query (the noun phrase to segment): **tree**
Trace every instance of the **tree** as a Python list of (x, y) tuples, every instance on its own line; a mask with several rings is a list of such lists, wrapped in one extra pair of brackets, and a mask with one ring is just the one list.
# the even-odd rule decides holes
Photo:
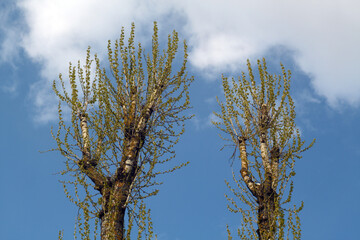
[[(301, 233), (298, 212), (303, 208), (303, 202), (300, 207), (283, 208), (291, 201), (292, 195), (295, 160), (301, 158), (301, 153), (311, 147), (314, 141), (309, 146), (305, 147), (299, 131), (295, 124), (295, 106), (290, 94), (290, 84), (291, 72), (286, 70), (281, 64), (282, 74), (272, 75), (268, 72), (265, 58), (262, 62), (258, 60), (259, 81), (256, 81), (249, 59), (247, 63), (249, 81), (244, 71), (237, 81), (233, 78), (230, 82), (226, 77), (222, 76), (222, 83), (226, 102), (219, 102), (221, 109), (221, 113), (215, 113), (219, 120), (214, 122), (215, 126), (228, 136), (223, 138), (233, 144), (239, 150), (241, 163), (240, 179), (233, 173), (233, 178), (236, 184), (236, 189), (226, 182), (230, 190), (246, 207), (240, 206), (233, 198), (226, 196), (229, 202), (228, 209), (233, 212), (242, 214), (242, 228), (238, 230), (238, 234), (241, 239), (257, 239), (264, 240), (283, 239), (291, 233), (294, 239), (300, 239)], [(231, 239), (230, 231), (228, 228), (229, 239)]]
[[(135, 222), (139, 224), (139, 235), (143, 233), (146, 219), (150, 221), (145, 237), (149, 239), (153, 236), (149, 212), (146, 208), (143, 199), (157, 194), (156, 185), (161, 184), (155, 179), (159, 174), (168, 173), (185, 166), (187, 162), (170, 168), (159, 168), (160, 165), (168, 162), (175, 157), (174, 147), (184, 130), (184, 121), (191, 117), (183, 112), (190, 108), (188, 88), (193, 79), (187, 77), (186, 69), (187, 57), (187, 46), (184, 41), (184, 55), (178, 71), (174, 74), (173, 66), (178, 48), (178, 33), (174, 31), (168, 38), (167, 50), (159, 51), (158, 28), (156, 22), (154, 24), (151, 54), (144, 54), (141, 44), (135, 45), (135, 27), (133, 23), (127, 45), (125, 42), (124, 27), (114, 46), (108, 41), (108, 52), (109, 68), (102, 67), (96, 53), (92, 60), (89, 47), (84, 67), (80, 62), (74, 67), (70, 62), (69, 71), (69, 82), (64, 80), (60, 73), (58, 82), (53, 82), (53, 89), (59, 100), (59, 129), (53, 136), (57, 143), (57, 149), (66, 158), (66, 169), (60, 173), (69, 175), (72, 180), (63, 182), (66, 196), (79, 207), (78, 230), (84, 239), (90, 239), (90, 220), (95, 218), (95, 232), (98, 222), (100, 222), (102, 240), (129, 239), (131, 229)], [(129, 217), (126, 231), (125, 214)], [(70, 112), (71, 119), (67, 120), (65, 115)]]

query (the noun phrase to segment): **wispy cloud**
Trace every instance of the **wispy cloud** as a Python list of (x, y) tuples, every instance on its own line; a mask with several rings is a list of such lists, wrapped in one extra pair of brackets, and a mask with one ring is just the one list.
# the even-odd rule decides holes
[(214, 115), (216, 114), (210, 113), (209, 115), (205, 117), (197, 116), (193, 117), (191, 120), (194, 125), (196, 130), (201, 130), (209, 128), (214, 126), (212, 122), (217, 122), (220, 120), (219, 118)]
[(18, 56), (18, 52), (20, 47), (21, 35), (22, 28), (17, 15), (18, 13), (15, 3), (11, 2), (5, 2), (0, 5), (0, 53), (1, 51), (0, 58), (0, 63), (12, 63), (14, 59)]
[(19, 84), (15, 81), (11, 81), (10, 83), (6, 83), (1, 85), (0, 89), (4, 92), (12, 94), (15, 94), (16, 92), (17, 86)]

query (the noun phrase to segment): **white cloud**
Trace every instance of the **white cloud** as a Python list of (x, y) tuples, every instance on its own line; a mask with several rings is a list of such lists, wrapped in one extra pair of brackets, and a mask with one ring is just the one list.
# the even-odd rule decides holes
[[(129, 27), (131, 22), (135, 21), (141, 30), (142, 25), (151, 26), (156, 15), (161, 13), (162, 8), (156, 8), (150, 13), (148, 5), (150, 1), (127, 1), (105, 0), (101, 1), (93, 0), (79, 0), (75, 1), (71, 0), (23, 0), (19, 2), (19, 7), (24, 11), (26, 20), (29, 30), (23, 41), (23, 46), (30, 57), (44, 64), (43, 73), (43, 77), (54, 77), (62, 70), (67, 69), (69, 61), (75, 62), (79, 59), (83, 59), (87, 46), (91, 45), (94, 49), (100, 53), (105, 53), (107, 40), (117, 38), (120, 34), (122, 26)], [(158, 7), (155, 3), (153, 7)]]
[[(191, 54), (190, 59), (193, 65), (201, 69), (206, 71), (212, 70), (209, 72), (220, 72), (230, 68), (232, 71), (239, 67), (239, 63), (253, 54), (255, 46), (252, 42), (244, 40), (242, 41), (238, 40), (237, 36), (233, 36), (229, 34), (224, 34), (220, 33), (200, 40), (196, 43), (197, 46)], [(220, 78), (217, 75), (216, 78)]]
[[(300, 1), (290, 0), (229, 0), (225, 1), (215, 0), (184, 0), (180, 1), (168, 0), (50, 0), (18, 0), (18, 7), (22, 10), (27, 29), (19, 34), (9, 31), (7, 41), (1, 42), (12, 53), (11, 39), (21, 35), (23, 49), (33, 60), (42, 63), (42, 75), (45, 79), (54, 80), (60, 72), (66, 73), (69, 61), (75, 62), (79, 59), (83, 59), (87, 46), (91, 45), (96, 52), (105, 53), (107, 40), (118, 37), (121, 27), (129, 27), (132, 20), (136, 23), (140, 41), (150, 38), (152, 21), (159, 20), (161, 29), (177, 29), (188, 38), (191, 49), (190, 56), (191, 64), (208, 74), (234, 70), (248, 58), (262, 57), (266, 51), (275, 46), (281, 45), (295, 52), (294, 59), (301, 69), (312, 77), (312, 84), (316, 92), (326, 98), (330, 104), (348, 103), (354, 105), (360, 104), (360, 69), (358, 65), (360, 53), (360, 3), (356, 0), (304, 0)], [(38, 90), (39, 98), (48, 91)]]
[(360, 2), (353, 0), (342, 1), (338, 0), (329, 1), (323, 0), (304, 0), (300, 1), (284, 0), (261, 1), (233, 0), (224, 1), (208, 0), (204, 5), (202, 1), (184, 0), (182, 4), (188, 19), (186, 29), (192, 40), (194, 45), (191, 57), (192, 63), (204, 71), (217, 72), (227, 68), (232, 68), (249, 57), (261, 57), (267, 49), (279, 45), (283, 45), (295, 51), (294, 60), (302, 69), (312, 77), (312, 83), (317, 93), (326, 97), (330, 104), (335, 105), (340, 102), (346, 102), (352, 104), (358, 104), (360, 100), (360, 71), (358, 58), (360, 51)]
[[(42, 64), (41, 74), (44, 79), (40, 82), (35, 83), (31, 89), (31, 95), (38, 110), (37, 120), (46, 122), (56, 118), (56, 105), (51, 98), (51, 82), (58, 77), (59, 72), (67, 77), (69, 61), (76, 64), (78, 60), (85, 60), (86, 50), (89, 45), (93, 48), (92, 52), (98, 52), (100, 58), (105, 57), (107, 52), (106, 49), (108, 39), (116, 39), (120, 34), (122, 26), (129, 29), (132, 21), (136, 23), (137, 33), (142, 33), (141, 29), (148, 29), (151, 31), (153, 22), (160, 16), (164, 15), (168, 11), (166, 5), (159, 1), (144, 1), (138, 0), (130, 1), (108, 0), (31, 0), (18, 0), (18, 6), (24, 14), (24, 19), (28, 29), (22, 39), (21, 45), (29, 57), (34, 61)], [(142, 35), (137, 34), (137, 39), (141, 41)]]

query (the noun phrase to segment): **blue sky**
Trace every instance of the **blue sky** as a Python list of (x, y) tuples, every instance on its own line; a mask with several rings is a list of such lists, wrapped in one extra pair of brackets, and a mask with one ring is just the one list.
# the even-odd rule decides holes
[[(247, 57), (254, 61), (265, 56), (273, 72), (279, 71), (279, 61), (292, 71), (292, 93), (296, 103), (297, 123), (305, 140), (309, 142), (316, 137), (316, 145), (297, 162), (296, 170), (294, 203), (305, 202), (305, 207), (301, 214), (303, 239), (357, 239), (360, 210), (358, 202), (360, 185), (360, 125), (360, 71), (359, 64), (360, 46), (360, 3), (355, 0), (284, 1), (280, 0), (263, 1), (215, 0), (202, 1), (196, 0), (171, 1), (167, 0), (138, 1), (86, 0), (1, 0), (0, 5), (0, 172), (0, 239), (9, 240), (33, 239), (38, 240), (57, 239), (58, 230), (64, 229), (66, 239), (71, 239), (77, 210), (66, 198), (56, 172), (63, 168), (63, 160), (58, 153), (38, 153), (56, 146), (50, 135), (50, 127), (56, 124), (56, 100), (51, 91), (51, 82), (60, 72), (66, 73), (69, 60), (74, 62), (84, 57), (88, 44), (104, 59), (107, 40), (118, 37), (122, 26), (129, 28), (131, 22), (135, 22), (137, 29), (137, 39), (146, 46), (150, 42), (153, 20), (159, 21), (160, 37), (165, 38), (174, 29), (178, 30), (182, 39), (186, 38), (190, 47), (189, 73), (195, 77), (191, 90), (194, 118), (188, 122), (185, 134), (176, 148), (178, 161), (191, 161), (189, 166), (165, 178), (159, 194), (148, 203), (152, 210), (155, 230), (161, 240), (207, 239), (211, 240), (226, 239), (226, 224), (233, 228), (239, 225), (241, 216), (229, 213), (226, 209), (226, 200), (223, 194), (228, 193), (224, 180), (231, 180), (230, 149), (219, 151), (224, 143), (218, 136), (218, 132), (210, 123), (212, 112), (219, 110), (214, 97), (222, 95), (220, 79), (222, 73), (228, 76), (239, 76)], [(239, 161), (233, 164), (235, 172), (239, 166)]]

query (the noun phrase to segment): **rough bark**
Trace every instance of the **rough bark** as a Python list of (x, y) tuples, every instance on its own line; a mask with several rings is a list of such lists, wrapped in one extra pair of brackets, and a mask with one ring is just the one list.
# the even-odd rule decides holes
[(258, 228), (257, 233), (260, 240), (274, 240), (275, 232), (276, 228), (275, 223), (276, 223), (275, 219), (276, 203), (277, 198), (276, 187), (278, 179), (278, 171), (279, 149), (275, 146), (270, 152), (270, 158), (269, 155), (269, 149), (267, 141), (267, 134), (269, 121), (267, 105), (263, 104), (260, 109), (259, 114), (259, 127), (260, 151), (263, 165), (265, 172), (265, 177), (262, 183), (254, 183), (249, 169), (247, 156), (246, 143), (246, 138), (242, 137), (238, 138), (241, 162), (241, 175), (246, 185), (254, 197), (255, 197), (258, 204)]
[(95, 189), (101, 191), (104, 186), (106, 179), (101, 173), (97, 171), (96, 166), (98, 161), (97, 156), (97, 154), (95, 154), (94, 158), (90, 155), (89, 136), (87, 122), (87, 118), (86, 114), (80, 114), (79, 119), (80, 117), (80, 122), (82, 141), (83, 139), (82, 154), (82, 159), (77, 162), (78, 165), (90, 179), (91, 179), (95, 186)]
[(239, 144), (241, 161), (242, 167), (240, 172), (243, 179), (246, 185), (255, 198), (258, 204), (258, 228), (257, 232), (260, 240), (274, 239), (275, 229), (275, 225), (274, 212), (276, 209), (276, 198), (277, 194), (273, 187), (272, 173), (268, 171), (265, 175), (265, 179), (263, 183), (257, 183), (255, 184), (249, 172), (247, 156), (245, 138), (239, 138)]
[(112, 186), (111, 186), (104, 191), (103, 198), (102, 207), (102, 211), (99, 216), (101, 221), (101, 240), (123, 240), (125, 234), (124, 229), (126, 204), (126, 200), (128, 195), (129, 185), (128, 183), (117, 182)]
[(280, 150), (278, 146), (273, 146), (270, 152), (271, 160), (271, 164), (272, 182), (272, 187), (273, 189), (277, 189), (277, 187), (279, 179), (278, 180), (279, 172), (279, 166)]
[(80, 125), (82, 134), (83, 144), (82, 149), (83, 155), (82, 159), (78, 162), (79, 165), (95, 185), (95, 189), (99, 190), (102, 195), (102, 209), (99, 215), (101, 222), (101, 240), (124, 240), (124, 222), (127, 200), (130, 193), (130, 187), (136, 175), (135, 170), (139, 153), (143, 143), (143, 134), (134, 134), (134, 119), (128, 118), (127, 127), (127, 138), (124, 143), (125, 148), (122, 158), (121, 165), (117, 168), (117, 173), (114, 178), (110, 179), (105, 178), (101, 173), (96, 170), (96, 159), (91, 158), (88, 136), (87, 118), (85, 114), (80, 114)]
[(271, 168), (270, 164), (268, 151), (267, 134), (269, 119), (267, 105), (263, 103), (260, 109), (259, 119), (260, 143), (260, 148), (263, 166), (265, 170), (265, 174), (271, 172)]
[[(276, 195), (276, 191), (273, 187), (277, 181), (277, 165), (274, 163), (277, 161), (272, 161), (273, 164), (271, 165), (269, 157), (269, 148), (267, 139), (267, 135), (270, 121), (269, 116), (269, 112), (267, 104), (262, 104), (260, 110), (259, 118), (260, 142), (260, 148), (263, 166), (265, 171), (265, 177), (264, 181), (260, 184), (255, 196), (257, 200), (258, 206), (258, 228), (257, 232), (260, 240), (273, 240), (275, 232), (275, 207)], [(271, 155), (270, 158), (274, 157), (274, 155)]]
[(153, 106), (155, 103), (155, 97), (153, 93), (148, 107), (144, 109), (138, 121), (137, 121), (135, 113), (136, 109), (135, 100), (134, 98), (125, 121), (125, 137), (122, 157), (120, 165), (117, 169), (113, 179), (116, 182), (105, 192), (103, 192), (103, 208), (100, 215), (101, 223), (101, 240), (123, 240), (125, 235), (124, 220), (126, 209), (127, 201), (131, 192), (131, 186), (135, 178), (139, 154), (145, 140), (146, 129), (146, 125), (150, 118), (153, 111)]
[(272, 187), (272, 178), (269, 172), (264, 182), (259, 187), (256, 196), (257, 201), (258, 205), (258, 228), (257, 233), (260, 240), (275, 240), (274, 237), (276, 228), (275, 223), (276, 197), (276, 193)]
[(102, 218), (101, 219), (101, 240), (123, 240), (124, 238), (124, 226), (125, 208), (118, 208), (120, 209), (115, 209), (104, 214)]
[(246, 147), (246, 139), (243, 137), (239, 138), (238, 139), (239, 146), (240, 152), (241, 164), (241, 168), (240, 172), (243, 179), (246, 185), (253, 195), (255, 196), (257, 191), (256, 190), (256, 185), (253, 181), (250, 174), (249, 175), (248, 163)]

